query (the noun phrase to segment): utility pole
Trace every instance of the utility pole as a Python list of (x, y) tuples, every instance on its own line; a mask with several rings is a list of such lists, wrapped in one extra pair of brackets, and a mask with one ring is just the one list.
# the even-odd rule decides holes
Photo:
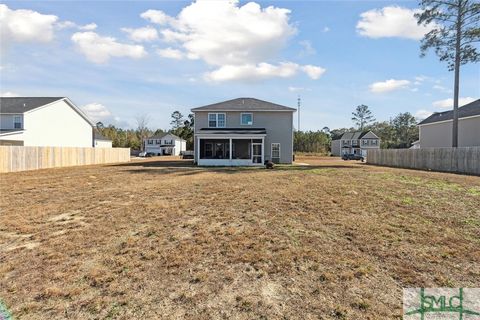
[(300, 131), (300, 114), (301, 100), (300, 95), (298, 95), (297, 102), (297, 110), (298, 124), (297, 131)]

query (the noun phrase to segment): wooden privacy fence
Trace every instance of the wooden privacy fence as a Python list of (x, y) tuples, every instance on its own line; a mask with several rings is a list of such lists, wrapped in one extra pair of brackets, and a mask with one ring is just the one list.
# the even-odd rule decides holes
[(480, 147), (463, 147), (459, 148), (431, 148), (409, 149), (386, 149), (368, 150), (367, 159), (368, 164), (396, 167), (437, 171), (448, 172), (463, 173), (467, 174), (480, 175)]
[(13, 146), (0, 146), (0, 172), (11, 172), (49, 168), (75, 166), (98, 164), (125, 162), (130, 161), (130, 148), (99, 148), (61, 147), (35, 147)]

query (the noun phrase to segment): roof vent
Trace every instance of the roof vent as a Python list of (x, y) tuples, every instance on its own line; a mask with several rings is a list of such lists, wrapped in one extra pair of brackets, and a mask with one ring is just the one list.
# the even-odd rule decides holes
[(24, 103), (23, 105), (24, 109), (26, 107), (26, 103)]

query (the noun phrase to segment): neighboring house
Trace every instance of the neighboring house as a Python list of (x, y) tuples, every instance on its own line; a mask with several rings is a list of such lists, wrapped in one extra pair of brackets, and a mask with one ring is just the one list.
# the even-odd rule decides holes
[(144, 139), (144, 151), (148, 153), (153, 153), (157, 155), (173, 155), (177, 156), (186, 150), (186, 141), (183, 139), (173, 134), (160, 134), (162, 135), (157, 135)]
[(94, 135), (94, 146), (98, 148), (112, 148), (112, 140), (109, 139), (102, 135), (99, 131), (95, 130)]
[(276, 163), (292, 164), (293, 156), (293, 114), (297, 109), (252, 98), (238, 98), (235, 99), (191, 109), (195, 116), (194, 129), (194, 141), (195, 161), (198, 165), (215, 166), (234, 166), (263, 165), (266, 159)]
[[(419, 130), (419, 148), (440, 147), (451, 147), (452, 145), (453, 110), (443, 112), (435, 113), (430, 116), (418, 124)], [(479, 99), (463, 106), (458, 109), (458, 115), (459, 119), (458, 124), (458, 147), (463, 147), (480, 146), (480, 99)]]
[(94, 130), (95, 124), (71, 101), (65, 97), (0, 97), (0, 145), (37, 146), (84, 147), (94, 147)]
[(342, 135), (339, 139), (332, 140), (331, 147), (331, 154), (335, 156), (341, 156), (344, 154), (360, 154), (367, 157), (368, 150), (373, 149), (380, 149), (380, 138), (371, 131), (367, 131), (363, 132), (359, 131), (357, 132), (347, 132)]

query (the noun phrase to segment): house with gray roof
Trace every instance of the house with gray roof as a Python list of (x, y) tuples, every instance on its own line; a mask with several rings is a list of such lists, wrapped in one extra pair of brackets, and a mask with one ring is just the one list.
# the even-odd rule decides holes
[(214, 166), (248, 166), (263, 165), (266, 159), (276, 163), (293, 163), (293, 114), (297, 109), (253, 98), (239, 98), (234, 99), (191, 109), (195, 116), (194, 129), (194, 158), (197, 165)]
[[(419, 141), (415, 148), (446, 147), (452, 147), (453, 110), (443, 112), (434, 113), (422, 121), (418, 124), (419, 130)], [(465, 147), (480, 146), (480, 98), (463, 106), (458, 109), (458, 147)]]
[(0, 97), (0, 145), (35, 146), (83, 147), (95, 147), (94, 133), (95, 124), (69, 99), (65, 97)]
[(158, 134), (147, 138), (143, 140), (144, 148), (144, 152), (153, 154), (158, 155), (171, 155), (178, 156), (182, 154), (186, 149), (186, 140), (183, 139), (173, 134), (169, 133), (163, 134)]
[(358, 131), (356, 132), (346, 132), (338, 139), (332, 140), (331, 145), (331, 154), (335, 156), (341, 156), (344, 154), (360, 154), (365, 157), (367, 156), (368, 150), (380, 148), (380, 138), (376, 134), (371, 131)]

